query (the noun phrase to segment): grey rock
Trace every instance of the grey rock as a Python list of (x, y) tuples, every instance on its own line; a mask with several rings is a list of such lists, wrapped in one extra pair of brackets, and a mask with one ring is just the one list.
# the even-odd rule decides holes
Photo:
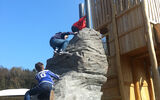
[(104, 51), (101, 39), (100, 33), (92, 29), (90, 29), (86, 28), (82, 30), (76, 35), (73, 38), (70, 42), (66, 50), (68, 53), (63, 54), (54, 56), (54, 57), (47, 60), (47, 66), (46, 68), (57, 74), (61, 76), (61, 80), (57, 81), (55, 85), (55, 99), (58, 100), (100, 100), (101, 98), (102, 93), (101, 91), (101, 87), (103, 84), (107, 79), (105, 75), (106, 75), (108, 69), (108, 65), (107, 58)]

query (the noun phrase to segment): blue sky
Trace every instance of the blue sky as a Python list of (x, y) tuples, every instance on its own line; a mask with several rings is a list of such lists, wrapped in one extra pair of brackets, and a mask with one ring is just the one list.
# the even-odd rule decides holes
[(71, 31), (71, 25), (76, 21), (79, 19), (78, 4), (84, 2), (84, 0), (0, 0), (0, 65), (9, 69), (13, 67), (21, 67), (24, 69), (28, 69), (33, 70), (34, 66), (38, 61), (43, 62), (46, 66), (46, 60), (52, 57), (53, 55), (53, 50), (49, 45), (49, 40), (53, 34), (60, 31), (63, 32)]

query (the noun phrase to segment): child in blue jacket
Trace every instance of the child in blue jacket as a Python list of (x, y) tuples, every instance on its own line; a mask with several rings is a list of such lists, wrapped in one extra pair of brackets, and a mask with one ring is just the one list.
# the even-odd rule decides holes
[(59, 79), (59, 76), (48, 70), (45, 70), (44, 67), (43, 63), (39, 62), (35, 64), (35, 68), (38, 72), (35, 77), (38, 82), (38, 85), (35, 87), (26, 92), (24, 99), (25, 100), (30, 100), (31, 96), (31, 95), (35, 95), (44, 93), (45, 94), (49, 94), (52, 89), (53, 89), (53, 85), (54, 83), (52, 79), (52, 77), (56, 79)]

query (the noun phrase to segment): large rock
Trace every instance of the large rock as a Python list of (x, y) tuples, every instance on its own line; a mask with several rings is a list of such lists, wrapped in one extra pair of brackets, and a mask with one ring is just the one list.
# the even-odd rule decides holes
[(55, 86), (55, 100), (100, 100), (102, 95), (101, 88), (102, 84), (106, 81), (107, 78), (105, 76), (107, 72), (108, 65), (106, 56), (103, 47), (101, 39), (100, 33), (92, 29), (85, 28), (78, 33), (80, 34), (75, 35), (69, 44), (66, 51), (70, 52), (67, 54), (57, 55), (52, 58), (47, 60), (47, 69), (48, 69), (61, 76), (61, 80), (58, 81)]

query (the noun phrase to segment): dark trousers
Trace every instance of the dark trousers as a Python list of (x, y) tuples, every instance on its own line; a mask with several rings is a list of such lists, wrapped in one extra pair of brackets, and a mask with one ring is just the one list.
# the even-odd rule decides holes
[(31, 100), (31, 95), (36, 95), (39, 94), (37, 95), (44, 93), (44, 94), (48, 94), (49, 96), (51, 89), (52, 91), (52, 86), (53, 88), (52, 84), (45, 82), (33, 88), (26, 92), (24, 99), (25, 100)]
[(64, 51), (65, 51), (65, 50), (67, 47), (69, 43), (69, 41), (68, 40), (60, 39), (54, 39), (50, 41), (50, 43), (51, 47), (55, 50), (57, 47), (58, 51), (56, 52), (60, 52), (61, 50)]

